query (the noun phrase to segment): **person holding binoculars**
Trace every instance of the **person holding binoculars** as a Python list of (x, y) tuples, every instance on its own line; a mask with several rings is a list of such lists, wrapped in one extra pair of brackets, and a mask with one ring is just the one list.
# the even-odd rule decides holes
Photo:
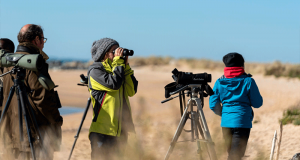
[(91, 125), (89, 131), (89, 137), (92, 151), (91, 154), (91, 159), (118, 159), (124, 149), (126, 142), (127, 142), (128, 132), (134, 132), (134, 125), (132, 120), (131, 109), (128, 96), (129, 97), (136, 95), (138, 82), (134, 76), (134, 72), (130, 67), (128, 61), (128, 55), (124, 57), (126, 53), (126, 49), (120, 48), (118, 42), (110, 38), (104, 38), (94, 42), (91, 49), (92, 58), (94, 62), (88, 69), (88, 85), (93, 107), (93, 116)]

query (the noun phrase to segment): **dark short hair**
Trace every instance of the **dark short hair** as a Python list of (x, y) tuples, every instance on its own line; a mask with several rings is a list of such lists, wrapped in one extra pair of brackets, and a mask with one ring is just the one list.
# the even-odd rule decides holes
[(31, 24), (25, 32), (22, 32), (20, 31), (17, 37), (18, 37), (19, 44), (20, 43), (25, 42), (30, 42), (34, 40), (37, 35), (40, 39), (43, 33), (43, 30), (41, 26), (39, 25)]
[(12, 53), (14, 53), (15, 47), (14, 43), (9, 39), (7, 38), (1, 38), (0, 41), (0, 48), (7, 50)]

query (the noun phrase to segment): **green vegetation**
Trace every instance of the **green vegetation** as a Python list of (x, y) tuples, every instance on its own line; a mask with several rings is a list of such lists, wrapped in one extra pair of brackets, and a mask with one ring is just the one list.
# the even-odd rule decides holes
[(284, 125), (291, 123), (293, 123), (295, 125), (300, 125), (300, 102), (294, 106), (290, 107), (289, 109), (285, 110), (283, 114), (283, 118), (279, 120)]
[(300, 65), (284, 64), (281, 63), (277, 61), (266, 67), (265, 71), (265, 75), (274, 75), (276, 77), (285, 77), (296, 78), (294, 77), (300, 78)]

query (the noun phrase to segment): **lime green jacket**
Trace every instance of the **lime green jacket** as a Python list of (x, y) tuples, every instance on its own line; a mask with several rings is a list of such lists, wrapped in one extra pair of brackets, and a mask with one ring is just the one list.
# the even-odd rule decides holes
[(93, 106), (93, 119), (88, 133), (94, 132), (112, 136), (120, 136), (121, 131), (134, 131), (133, 121), (132, 120), (131, 109), (128, 97), (129, 96), (131, 97), (135, 95), (137, 91), (137, 87), (138, 83), (133, 74), (134, 73), (130, 66), (124, 64), (124, 59), (119, 56), (115, 56), (112, 63), (109, 59), (103, 62), (95, 62), (89, 67), (88, 72), (88, 77), (89, 89)]

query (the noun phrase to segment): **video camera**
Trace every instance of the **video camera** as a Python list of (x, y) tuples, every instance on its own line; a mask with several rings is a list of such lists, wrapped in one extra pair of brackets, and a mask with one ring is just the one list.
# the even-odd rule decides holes
[(191, 72), (184, 72), (178, 71), (176, 68), (172, 71), (173, 75), (172, 74), (173, 79), (178, 83), (176, 84), (183, 84), (181, 85), (188, 84), (207, 84), (207, 82), (211, 82), (211, 74), (203, 73), (194, 74)]
[(172, 94), (179, 93), (176, 91), (180, 90), (181, 91), (190, 89), (190, 87), (187, 87), (191, 84), (197, 84), (201, 85), (204, 90), (207, 93), (203, 95), (205, 96), (205, 97), (209, 95), (213, 95), (214, 93), (210, 86), (206, 83), (211, 82), (211, 74), (203, 73), (194, 74), (191, 72), (185, 72), (179, 71), (175, 68), (172, 72), (173, 73), (172, 78), (173, 78), (175, 82), (169, 83), (169, 84), (165, 86), (165, 98), (169, 98), (171, 96), (171, 92)]

